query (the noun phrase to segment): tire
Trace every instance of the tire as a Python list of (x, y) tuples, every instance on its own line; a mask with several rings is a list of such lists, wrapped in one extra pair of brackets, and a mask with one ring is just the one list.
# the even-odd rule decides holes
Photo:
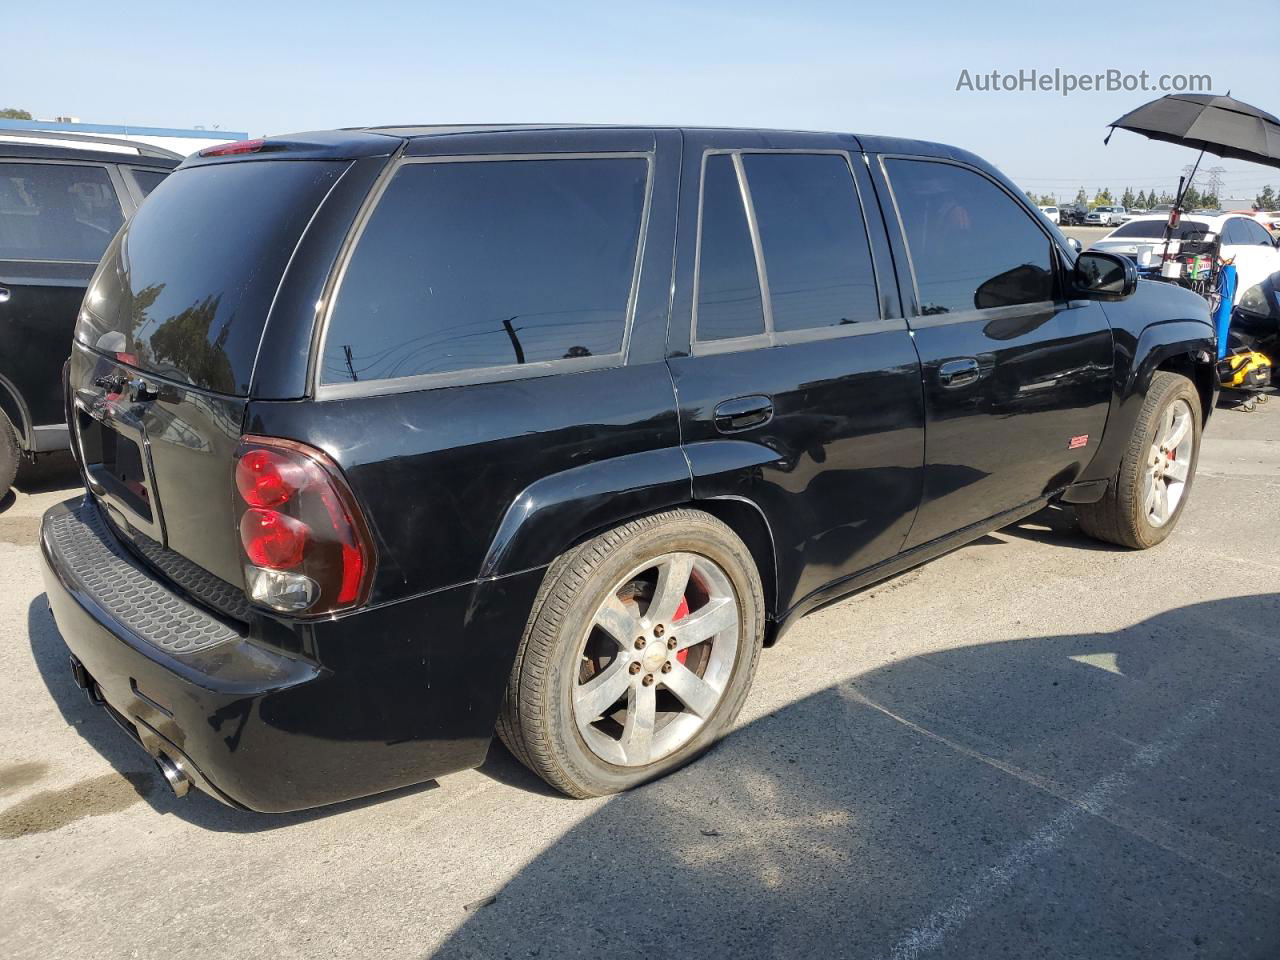
[(20, 459), (20, 455), (15, 432), (10, 422), (4, 414), (0, 412), (0, 500), (6, 495), (15, 480)]
[[(1160, 543), (1172, 533), (1188, 500), (1198, 461), (1203, 418), (1199, 393), (1188, 378), (1171, 372), (1159, 371), (1154, 375), (1118, 471), (1103, 498), (1096, 503), (1076, 505), (1076, 515), (1083, 532), (1096, 539), (1136, 549), (1147, 549)], [(1185, 437), (1174, 447), (1176, 456), (1161, 464), (1155, 461), (1162, 442), (1171, 438), (1168, 434), (1171, 423), (1188, 412)], [(1165, 488), (1165, 510), (1160, 511), (1159, 488)], [(1174, 499), (1173, 491), (1179, 475), (1184, 477)], [(1147, 495), (1155, 489), (1156, 508)]]
[[(760, 578), (749, 550), (729, 527), (702, 511), (678, 509), (625, 523), (569, 551), (551, 564), (535, 602), (511, 674), (496, 731), (513, 755), (552, 786), (571, 797), (583, 798), (620, 792), (678, 769), (708, 749), (731, 727), (744, 702), (756, 670), (762, 646), (765, 614)], [(717, 631), (701, 642), (695, 638), (714, 627)], [(680, 623), (687, 616), (689, 633), (682, 635)], [(696, 712), (676, 692), (701, 707)]]

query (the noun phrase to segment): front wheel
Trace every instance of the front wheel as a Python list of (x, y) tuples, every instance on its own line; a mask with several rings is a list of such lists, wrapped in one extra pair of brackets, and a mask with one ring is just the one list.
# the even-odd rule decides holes
[(681, 509), (629, 522), (566, 553), (549, 569), (515, 662), (497, 733), (516, 757), (556, 788), (576, 798), (619, 792), (679, 768), (713, 744), (732, 724), (745, 700), (762, 648), (764, 609), (760, 580), (748, 549), (727, 525), (700, 511)]
[(1163, 541), (1174, 529), (1187, 501), (1197, 465), (1202, 425), (1200, 398), (1195, 386), (1186, 377), (1162, 370), (1154, 375), (1118, 472), (1103, 499), (1093, 504), (1076, 505), (1076, 516), (1084, 532), (1097, 539), (1137, 549), (1146, 549)]

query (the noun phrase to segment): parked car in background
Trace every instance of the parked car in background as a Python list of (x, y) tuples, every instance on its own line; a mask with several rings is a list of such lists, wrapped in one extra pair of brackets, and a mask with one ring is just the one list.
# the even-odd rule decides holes
[(125, 141), (43, 132), (37, 136), (9, 130), (0, 133), (0, 497), (4, 497), (15, 477), (20, 459), (69, 447), (62, 391), (62, 368), (70, 351), (71, 336), (84, 291), (101, 255), (123, 222), (182, 158), (168, 151)]
[(1115, 206), (1106, 205), (1093, 208), (1085, 218), (1085, 225), (1113, 225), (1121, 222), (1126, 212), (1124, 206)]
[(1264, 219), (1264, 224), (1269, 229), (1273, 231), (1280, 231), (1280, 211), (1268, 211), (1263, 215)]
[(1038, 207), (1046, 216), (1049, 220), (1055, 224), (1060, 224), (1061, 221), (1059, 207), (1052, 205)]
[[(1182, 241), (1198, 239), (1221, 239), (1221, 257), (1234, 261), (1237, 272), (1237, 285), (1233, 302), (1239, 303), (1245, 292), (1280, 270), (1280, 250), (1275, 239), (1253, 217), (1235, 214), (1221, 215), (1201, 215), (1189, 214), (1184, 217), (1172, 235), (1171, 252), (1177, 252)], [(1090, 249), (1135, 257), (1142, 246), (1155, 246), (1157, 255), (1162, 251), (1168, 216), (1155, 215), (1136, 218), (1122, 225), (1091, 245)]]
[(1080, 204), (1067, 204), (1059, 206), (1059, 221), (1060, 225), (1083, 225), (1088, 212), (1087, 206)]
[(614, 793), (681, 767), (727, 732), (744, 702), (762, 651), (807, 612), (1057, 502), (1074, 503), (1083, 529), (1102, 540), (1145, 549), (1171, 534), (1189, 497), (1202, 425), (1214, 403), (1213, 334), (1204, 300), (1174, 286), (1138, 282), (1132, 262), (1108, 253), (1075, 253), (1005, 176), (963, 149), (893, 138), (754, 130), (452, 126), (331, 131), (231, 145), (184, 161), (109, 245), (84, 301), (68, 371), (68, 402), (86, 493), (47, 512), (41, 533), (47, 595), (78, 681), (133, 734), (179, 793), (194, 784), (233, 806), (290, 811), (383, 791), (481, 764), (496, 731), (519, 760), (561, 791), (579, 797)]

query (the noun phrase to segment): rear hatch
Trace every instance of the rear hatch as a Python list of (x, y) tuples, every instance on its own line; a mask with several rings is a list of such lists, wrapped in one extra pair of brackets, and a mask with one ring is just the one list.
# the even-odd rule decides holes
[(267, 320), (292, 255), (319, 206), (351, 165), (347, 160), (252, 159), (180, 168), (158, 187), (108, 248), (87, 292), (77, 324), (68, 378), (69, 421), (90, 491), (121, 536), (133, 544), (141, 556), (196, 597), (232, 616), (246, 616), (238, 539), (232, 515), (234, 449), (240, 437), (254, 369)]

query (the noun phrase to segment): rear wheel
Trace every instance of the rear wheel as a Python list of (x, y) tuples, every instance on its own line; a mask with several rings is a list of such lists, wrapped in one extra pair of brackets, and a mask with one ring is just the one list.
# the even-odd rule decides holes
[(4, 497), (16, 478), (20, 455), (15, 432), (10, 422), (4, 414), (0, 412), (0, 498)]
[(1146, 549), (1163, 541), (1174, 529), (1188, 498), (1197, 463), (1201, 434), (1200, 396), (1188, 378), (1163, 370), (1154, 375), (1117, 476), (1100, 502), (1076, 506), (1076, 516), (1084, 532), (1097, 539), (1138, 549)]
[(755, 671), (762, 643), (764, 608), (759, 578), (746, 546), (727, 526), (701, 511), (677, 510), (622, 525), (564, 555), (549, 569), (514, 666), (497, 732), (517, 757), (556, 788), (574, 797), (598, 796), (623, 790), (681, 767), (715, 742), (731, 725), (742, 706)]

